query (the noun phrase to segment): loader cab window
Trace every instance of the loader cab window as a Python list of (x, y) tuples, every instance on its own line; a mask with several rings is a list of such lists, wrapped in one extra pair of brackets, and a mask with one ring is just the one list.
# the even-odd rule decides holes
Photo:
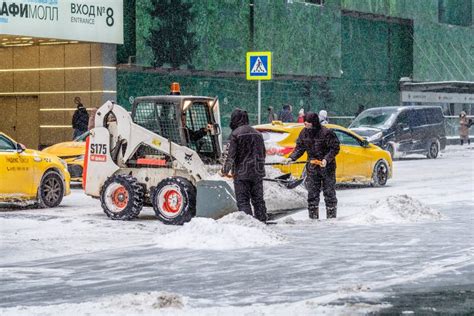
[(170, 102), (159, 101), (157, 102), (141, 102), (136, 104), (132, 112), (132, 118), (135, 123), (180, 145), (183, 145), (180, 134), (179, 127), (177, 105), (176, 103)]
[(187, 146), (188, 147), (194, 150), (203, 158), (207, 157), (213, 159), (217, 157), (217, 151), (215, 138), (217, 136), (213, 136), (208, 132), (203, 131), (212, 121), (209, 107), (206, 102), (195, 102), (187, 108), (183, 113), (184, 129), (185, 129), (184, 133), (186, 138)]

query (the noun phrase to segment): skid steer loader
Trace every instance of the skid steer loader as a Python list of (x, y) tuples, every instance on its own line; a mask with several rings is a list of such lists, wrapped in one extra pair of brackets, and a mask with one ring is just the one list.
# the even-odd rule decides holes
[(212, 172), (220, 169), (219, 163), (222, 157), (222, 138), (220, 124), (219, 103), (217, 98), (174, 95), (142, 97), (135, 98), (130, 115), (123, 107), (108, 101), (97, 110), (95, 118), (95, 126), (86, 142), (86, 150), (83, 183), (86, 194), (100, 199), (103, 210), (111, 219), (130, 220), (138, 216), (144, 205), (152, 206), (157, 217), (166, 224), (183, 224), (195, 216), (212, 218), (216, 219), (237, 210), (233, 189), (226, 180)]

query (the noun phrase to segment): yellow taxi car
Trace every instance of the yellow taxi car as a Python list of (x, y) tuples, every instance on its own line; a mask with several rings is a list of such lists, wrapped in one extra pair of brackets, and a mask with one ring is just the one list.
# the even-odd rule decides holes
[(80, 182), (82, 181), (83, 168), (84, 162), (84, 156), (86, 149), (85, 141), (90, 132), (86, 132), (78, 137), (72, 141), (59, 143), (43, 149), (43, 152), (56, 156), (67, 162), (68, 170), (71, 176), (71, 181)]
[(0, 132), (0, 203), (31, 202), (40, 207), (55, 207), (60, 204), (64, 196), (70, 194), (70, 176), (65, 162), (55, 156), (33, 150), (26, 149), (24, 145), (16, 142), (6, 135)]
[[(339, 183), (352, 183), (369, 184), (377, 186), (383, 186), (392, 175), (392, 160), (389, 152), (383, 150), (377, 146), (369, 143), (363, 138), (355, 133), (341, 126), (330, 124), (323, 125), (333, 130), (340, 141), (340, 151), (336, 158), (336, 181)], [(296, 141), (301, 131), (305, 125), (301, 123), (282, 123), (278, 121), (274, 121), (273, 123), (254, 126), (254, 128), (262, 133), (265, 143), (267, 154), (267, 162), (279, 162), (292, 153), (296, 145)], [(275, 167), (279, 169), (284, 173), (290, 173), (297, 178), (301, 177), (305, 166), (304, 164), (296, 164), (292, 165), (276, 165)], [(306, 161), (307, 157), (306, 153), (297, 161)]]

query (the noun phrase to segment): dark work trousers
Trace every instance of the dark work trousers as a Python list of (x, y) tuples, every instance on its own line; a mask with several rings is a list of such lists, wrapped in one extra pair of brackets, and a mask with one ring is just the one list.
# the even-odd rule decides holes
[(307, 173), (306, 184), (308, 192), (308, 208), (311, 209), (318, 208), (319, 206), (321, 188), (323, 192), (326, 208), (331, 207), (337, 207), (337, 201), (335, 188), (336, 180), (336, 172), (335, 168), (331, 168), (320, 169)]
[[(247, 180), (234, 180), (234, 188), (237, 202), (238, 210), (250, 215), (263, 222), (267, 221), (266, 207), (264, 199), (263, 183), (263, 179), (251, 179)], [(251, 203), (252, 204), (254, 211), (252, 211)]]

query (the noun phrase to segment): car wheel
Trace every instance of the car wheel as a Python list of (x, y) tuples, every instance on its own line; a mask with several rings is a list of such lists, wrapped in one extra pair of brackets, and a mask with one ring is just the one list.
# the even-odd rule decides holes
[(427, 154), (427, 158), (432, 159), (436, 159), (439, 153), (439, 146), (438, 141), (434, 141), (436, 142), (432, 142), (429, 148), (429, 150)]
[(387, 182), (389, 173), (389, 169), (387, 164), (384, 160), (379, 160), (376, 164), (374, 168), (372, 178), (371, 185), (374, 186), (384, 186)]
[(38, 189), (38, 203), (39, 207), (44, 208), (50, 208), (58, 206), (61, 202), (63, 198), (65, 189), (64, 183), (62, 178), (60, 174), (56, 171), (47, 171), (44, 175), (41, 181), (40, 185)]
[(129, 220), (137, 218), (143, 207), (143, 188), (134, 177), (126, 175), (116, 175), (107, 179), (101, 190), (100, 198), (102, 207), (108, 217), (115, 220)]
[(196, 189), (190, 181), (181, 177), (170, 177), (159, 183), (157, 187), (152, 190), (152, 203), (156, 215), (164, 224), (181, 225), (191, 220), (196, 215)]

